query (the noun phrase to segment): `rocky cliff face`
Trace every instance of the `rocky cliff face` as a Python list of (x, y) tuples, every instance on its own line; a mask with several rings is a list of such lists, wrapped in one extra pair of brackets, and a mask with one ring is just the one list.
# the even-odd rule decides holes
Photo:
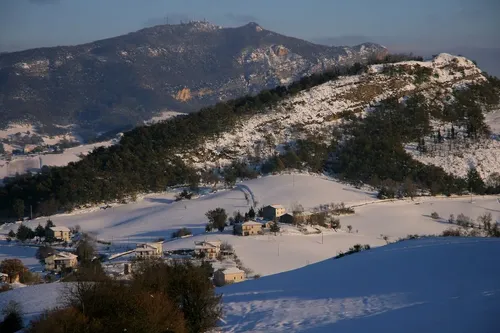
[(74, 125), (84, 134), (90, 135), (137, 124), (164, 110), (187, 112), (195, 111), (201, 107), (242, 95), (256, 93), (264, 89), (287, 84), (303, 76), (339, 65), (363, 62), (370, 58), (386, 54), (386, 49), (376, 44), (365, 44), (355, 47), (328, 47), (285, 36), (266, 30), (254, 23), (237, 28), (223, 28), (204, 22), (197, 22), (188, 24), (156, 26), (118, 37), (82, 45), (34, 49), (0, 55), (0, 124), (23, 121), (37, 125), (48, 133), (57, 131), (57, 125)]

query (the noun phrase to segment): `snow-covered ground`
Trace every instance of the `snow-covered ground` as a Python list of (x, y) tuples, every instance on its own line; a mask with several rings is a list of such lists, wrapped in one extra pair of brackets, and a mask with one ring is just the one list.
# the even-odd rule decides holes
[[(116, 206), (108, 209), (52, 216), (55, 225), (72, 227), (79, 224), (84, 231), (95, 233), (99, 239), (112, 241), (117, 252), (123, 252), (127, 246), (132, 247), (138, 242), (152, 241), (161, 237), (170, 240), (172, 232), (182, 227), (190, 228), (195, 236), (164, 243), (164, 250), (194, 247), (194, 241), (206, 239), (220, 239), (233, 245), (238, 256), (246, 267), (251, 268), (256, 274), (267, 275), (294, 269), (332, 257), (357, 243), (378, 246), (385, 244), (381, 233), (392, 240), (412, 234), (439, 234), (450, 226), (446, 223), (430, 219), (430, 214), (435, 211), (445, 219), (451, 214), (457, 215), (462, 213), (474, 219), (487, 212), (492, 212), (494, 220), (500, 218), (500, 205), (494, 197), (475, 197), (472, 204), (469, 198), (446, 199), (442, 198), (422, 198), (411, 201), (381, 202), (374, 198), (374, 193), (345, 185), (322, 177), (296, 174), (264, 177), (239, 183), (234, 190), (221, 191), (192, 200), (175, 202), (173, 193), (149, 195), (134, 203)], [(320, 234), (304, 235), (285, 225), (281, 234), (244, 237), (232, 236), (230, 227), (225, 233), (214, 232), (205, 234), (204, 229), (206, 222), (205, 211), (219, 207), (225, 208), (229, 215), (239, 210), (243, 213), (249, 209), (253, 197), (259, 206), (269, 204), (283, 204), (288, 210), (296, 203), (300, 203), (307, 209), (333, 202), (356, 206), (354, 215), (340, 217), (342, 230), (335, 232), (330, 230)], [(11, 229), (16, 230), (19, 225), (7, 224), (0, 227), (0, 234), (6, 235)], [(2, 256), (15, 256), (13, 249), (0, 245), (0, 253), (9, 253)], [(47, 217), (25, 223), (34, 229), (39, 223), (44, 224)], [(352, 225), (352, 233), (347, 232), (347, 225)], [(244, 192), (248, 193), (249, 202), (245, 198)]]
[(172, 111), (164, 111), (147, 121), (143, 121), (145, 125), (149, 125), (163, 121), (167, 120), (174, 117), (181, 115), (186, 115), (183, 113)]
[[(500, 324), (500, 269), (492, 259), (500, 255), (500, 240), (483, 238), (430, 238), (407, 241), (378, 248), (338, 259), (330, 259), (295, 270), (219, 288), (218, 292), (223, 294), (224, 316), (220, 323), (222, 332), (351, 332), (422, 333), (496, 333)], [(26, 322), (48, 309), (61, 304), (65, 291), (71, 285), (63, 283), (53, 283), (22, 288), (0, 294), (0, 309), (11, 300), (21, 302)]]
[(457, 333), (461, 332), (490, 333), (497, 332), (500, 325), (500, 268), (490, 258), (500, 255), (500, 239), (491, 239), (444, 238), (407, 241), (356, 254), (336, 260), (328, 260), (296, 270), (222, 288), (225, 315), (222, 329), (226, 332), (356, 332)]
[[(416, 150), (416, 144), (414, 143), (407, 145), (407, 150), (413, 157), (422, 163), (436, 165), (441, 167), (447, 172), (462, 177), (466, 176), (471, 167), (475, 167), (483, 179), (487, 179), (489, 175), (496, 172), (500, 172), (500, 109), (491, 111), (485, 114), (485, 122), (490, 128), (492, 133), (491, 137), (476, 143), (470, 143), (468, 147), (455, 144), (451, 146), (447, 139), (444, 139), (444, 143), (437, 145), (437, 151), (433, 152), (422, 153)], [(439, 126), (436, 128), (444, 128), (447, 126)]]
[(71, 148), (65, 149), (63, 153), (59, 154), (44, 154), (29, 156), (24, 156), (14, 157), (9, 161), (0, 158), (0, 179), (6, 177), (15, 176), (16, 173), (22, 174), (32, 170), (36, 171), (40, 170), (41, 166), (47, 165), (48, 166), (64, 166), (71, 162), (75, 162), (79, 160), (81, 154), (86, 155), (94, 149), (100, 147), (107, 147), (117, 142), (113, 140), (91, 144), (83, 145)]

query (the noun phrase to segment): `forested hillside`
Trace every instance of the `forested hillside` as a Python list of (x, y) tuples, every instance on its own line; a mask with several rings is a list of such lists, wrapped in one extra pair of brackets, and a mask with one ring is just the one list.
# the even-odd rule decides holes
[[(162, 191), (170, 185), (188, 184), (195, 189), (199, 182), (212, 183), (224, 181), (230, 185), (238, 178), (254, 177), (258, 174), (279, 171), (289, 168), (334, 173), (339, 177), (348, 181), (370, 183), (380, 188), (383, 196), (413, 195), (419, 190), (429, 190), (433, 193), (461, 193), (468, 190), (498, 192), (500, 186), (486, 188), (480, 177), (472, 170), (467, 180), (447, 174), (441, 167), (427, 166), (412, 159), (404, 148), (404, 142), (419, 141), (433, 135), (432, 118), (452, 119), (457, 125), (457, 131), (463, 131), (470, 140), (476, 140), (488, 134), (483, 115), (490, 105), (498, 105), (499, 81), (491, 77), (484, 77), (470, 62), (465, 62), (464, 73), (452, 78), (437, 78), (433, 76), (447, 70), (449, 63), (433, 62), (434, 69), (427, 70), (416, 62), (401, 65), (391, 64), (408, 58), (387, 57), (379, 62), (388, 64), (364, 66), (359, 64), (307, 77), (295, 83), (216, 105), (194, 114), (178, 117), (166, 122), (137, 128), (125, 134), (119, 145), (98, 149), (78, 162), (61, 168), (47, 168), (39, 175), (23, 175), (7, 181), (5, 187), (0, 189), (0, 207), (3, 218), (24, 216), (31, 205), (35, 216), (53, 214), (58, 211), (72, 209), (82, 205), (129, 198), (141, 192)], [(303, 114), (295, 110), (282, 110), (283, 103), (301, 101), (304, 97), (332, 86), (357, 102), (348, 104), (343, 96), (344, 108), (331, 107), (319, 131), (316, 123), (299, 118), (296, 125), (285, 126), (295, 134), (288, 134), (278, 141), (268, 143), (275, 149), (266, 151), (264, 147), (258, 155), (249, 151), (242, 155), (236, 155), (229, 150), (238, 147), (223, 145), (216, 156), (194, 155), (189, 152), (201, 151), (215, 142), (223, 142), (230, 131), (239, 131), (256, 119), (277, 115), (288, 117)], [(366, 92), (365, 100), (359, 101), (359, 91), (376, 82), (371, 80), (384, 80), (402, 89), (391, 90), (383, 85), (376, 95)], [(349, 90), (340, 90), (336, 85), (345, 86), (349, 80), (357, 82), (355, 95)], [(260, 133), (248, 133), (256, 141), (261, 139)], [(326, 104), (334, 103), (325, 98)]]

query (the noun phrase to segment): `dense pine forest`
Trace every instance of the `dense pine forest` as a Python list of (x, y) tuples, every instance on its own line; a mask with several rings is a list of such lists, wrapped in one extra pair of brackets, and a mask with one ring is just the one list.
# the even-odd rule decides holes
[[(338, 68), (327, 72), (306, 77), (290, 85), (264, 91), (254, 96), (247, 96), (202, 109), (198, 112), (149, 126), (138, 127), (126, 133), (118, 145), (97, 149), (81, 160), (64, 167), (44, 167), (41, 173), (36, 175), (21, 175), (7, 180), (4, 187), (0, 189), (0, 218), (6, 220), (25, 216), (32, 206), (34, 216), (50, 215), (62, 210), (70, 210), (85, 204), (91, 204), (134, 197), (138, 193), (154, 191), (164, 191), (167, 186), (186, 184), (194, 188), (200, 181), (211, 182), (218, 176), (209, 170), (200, 173), (175, 155), (186, 148), (193, 147), (233, 127), (241, 117), (264, 112), (280, 101), (302, 91), (342, 76), (358, 74), (366, 70), (366, 65), (356, 64), (350, 67)], [(453, 101), (442, 108), (438, 108), (421, 95), (416, 95), (403, 102), (391, 99), (379, 103), (372, 112), (362, 118), (350, 113), (343, 114), (340, 125), (332, 129), (335, 138), (328, 144), (312, 138), (301, 140), (288, 147), (286, 153), (273, 157), (260, 166), (248, 165), (242, 162), (236, 162), (220, 171), (226, 183), (232, 184), (238, 178), (245, 178), (290, 168), (332, 173), (341, 179), (356, 183), (369, 183), (380, 188), (383, 195), (394, 196), (398, 189), (405, 188), (408, 195), (416, 189), (428, 189), (433, 194), (445, 194), (460, 193), (471, 189), (478, 192), (500, 192), (500, 185), (496, 188), (487, 188), (481, 178), (472, 169), (467, 180), (451, 176), (439, 167), (424, 165), (412, 159), (404, 149), (404, 142), (419, 142), (419, 149), (425, 149), (425, 138), (437, 136), (430, 125), (430, 118), (441, 119), (453, 123), (457, 130), (464, 131), (470, 140), (477, 140), (489, 134), (482, 111), (482, 105), (499, 105), (500, 81), (490, 76), (486, 83), (455, 92)], [(388, 56), (381, 60), (374, 60), (370, 63), (390, 63), (418, 58), (403, 56)]]

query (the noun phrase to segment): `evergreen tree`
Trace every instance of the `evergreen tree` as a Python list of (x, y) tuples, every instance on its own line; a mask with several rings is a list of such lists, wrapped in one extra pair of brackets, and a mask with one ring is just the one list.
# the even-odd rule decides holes
[(12, 206), (12, 210), (15, 216), (18, 220), (20, 220), (24, 217), (25, 205), (24, 201), (20, 199), (15, 199)]
[(280, 226), (279, 226), (277, 221), (275, 221), (271, 223), (270, 227), (270, 231), (274, 233), (276, 235), (279, 231), (280, 233)]
[(16, 238), (16, 233), (12, 230), (10, 230), (8, 234), (8, 237), (12, 238)]
[(442, 137), (440, 129), (438, 129), (437, 135), (437, 139), (438, 143), (441, 143), (443, 141), (443, 137)]
[(23, 242), (28, 239), (30, 239), (34, 238), (34, 234), (33, 230), (26, 226), (22, 224), (21, 224), (18, 229), (16, 235), (17, 239)]
[(45, 228), (43, 227), (39, 224), (36, 228), (35, 231), (35, 236), (39, 237), (40, 238), (46, 237), (45, 236)]
[(484, 182), (480, 176), (476, 168), (470, 168), (467, 174), (467, 185), (469, 190), (474, 193), (479, 194), (484, 194), (485, 186)]
[(251, 219), (254, 219), (256, 215), (255, 211), (253, 207), (251, 207), (248, 213), (248, 217)]

